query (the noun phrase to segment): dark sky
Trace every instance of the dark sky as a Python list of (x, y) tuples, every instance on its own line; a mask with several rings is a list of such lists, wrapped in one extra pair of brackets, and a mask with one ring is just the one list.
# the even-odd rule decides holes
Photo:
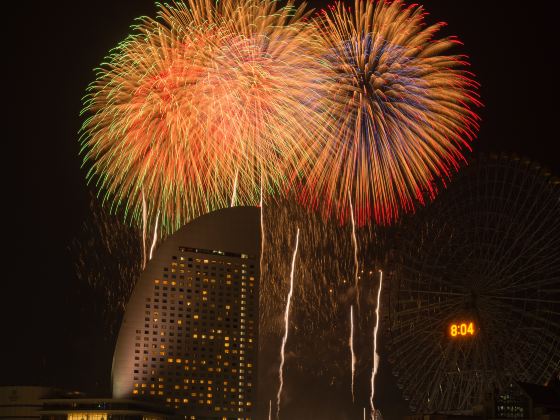
[[(84, 298), (88, 292), (77, 283), (68, 246), (79, 230), (86, 213), (88, 196), (78, 154), (77, 132), (81, 122), (79, 114), (84, 89), (93, 78), (92, 70), (113, 46), (125, 37), (135, 17), (154, 14), (155, 6), (151, 0), (97, 0), (88, 2), (29, 1), (12, 3), (4, 18), (10, 26), (3, 38), (5, 48), (3, 58), (5, 76), (3, 102), (8, 114), (4, 120), (2, 135), (4, 143), (10, 145), (4, 156), (5, 167), (4, 220), (9, 236), (5, 241), (8, 254), (4, 259), (7, 268), (2, 283), (2, 319), (7, 328), (1, 347), (0, 384), (43, 384), (79, 388), (90, 391), (103, 388), (107, 383), (95, 384), (101, 370), (109, 373), (109, 367), (101, 362), (107, 360), (107, 347), (92, 303)], [(468, 54), (480, 82), (483, 102), (481, 130), (474, 151), (515, 153), (539, 161), (560, 176), (560, 160), (558, 156), (556, 84), (557, 26), (553, 24), (548, 2), (530, 2), (490, 0), (424, 0), (423, 4), (430, 13), (429, 21), (447, 21), (445, 34), (458, 35), (465, 45), (461, 51)]]

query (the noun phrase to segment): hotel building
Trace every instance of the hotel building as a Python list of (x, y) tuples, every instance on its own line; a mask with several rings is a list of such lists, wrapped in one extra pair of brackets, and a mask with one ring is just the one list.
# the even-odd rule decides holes
[(251, 207), (236, 207), (213, 212), (194, 220), (165, 240), (159, 247), (139, 279), (127, 306), (117, 342), (112, 369), (113, 398), (141, 400), (164, 404), (188, 419), (253, 419), (256, 400), (260, 240), (259, 209)]

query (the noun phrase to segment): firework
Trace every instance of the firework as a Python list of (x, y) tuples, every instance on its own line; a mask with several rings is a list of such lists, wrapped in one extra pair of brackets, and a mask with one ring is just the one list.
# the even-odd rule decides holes
[[(293, 252), (294, 234), (296, 227), (300, 227), (298, 259), (298, 276), (293, 297), (294, 301), (291, 317), (293, 322), (301, 324), (298, 329), (290, 332), (296, 338), (291, 342), (297, 352), (318, 340), (324, 343), (321, 349), (327, 352), (334, 349), (328, 345), (331, 335), (330, 328), (336, 325), (343, 329), (339, 331), (347, 337), (348, 309), (355, 299), (353, 276), (352, 251), (348, 241), (349, 227), (330, 222), (325, 224), (319, 214), (312, 212), (306, 213), (294, 200), (282, 199), (276, 203), (263, 207), (261, 215), (263, 248), (260, 297), (260, 345), (275, 341), (276, 337), (282, 336), (284, 329), (283, 315), (285, 308), (285, 298), (289, 290), (289, 283), (283, 280), (289, 278), (291, 269), (290, 260), (285, 257)], [(299, 368), (320, 374), (327, 371), (319, 364), (307, 364), (299, 366), (297, 361)], [(341, 374), (347, 370), (346, 358), (340, 358), (332, 361), (341, 365)], [(263, 378), (262, 381), (270, 382), (273, 378)], [(339, 256), (336, 258), (329, 257), (330, 253)], [(336, 338), (336, 346), (340, 342)], [(326, 324), (329, 328), (323, 329)]]
[(354, 253), (354, 284), (356, 296), (356, 300), (358, 311), (360, 306), (359, 271), (358, 250), (358, 246), (356, 232), (356, 225), (354, 215), (353, 205), (352, 203), (351, 196), (349, 196), (350, 216), (351, 223), (352, 229), (352, 241)]
[(151, 260), (153, 256), (153, 253), (157, 244), (158, 222), (159, 224), (159, 212), (156, 216), (155, 225), (154, 230), (152, 243), (150, 249), (149, 255), (149, 259)]
[(381, 294), (382, 290), (383, 277), (383, 273), (381, 270), (379, 271), (380, 277), (379, 286), (377, 296), (376, 310), (375, 311), (376, 317), (376, 321), (373, 334), (373, 365), (371, 375), (371, 389), (370, 400), (371, 416), (371, 420), (375, 420), (379, 418), (378, 410), (376, 410), (374, 406), (375, 388), (375, 381), (378, 370), (379, 364), (379, 355), (377, 343), (379, 329), (380, 319)]
[(282, 340), (280, 355), (281, 356), (281, 360), (279, 368), (279, 386), (277, 396), (277, 419), (280, 419), (280, 409), (281, 397), (284, 383), (283, 376), (283, 372), (285, 360), (285, 347), (287, 342), (289, 330), (290, 312), (294, 287), (295, 264), (298, 250), (300, 229), (297, 227), (296, 241), (292, 259), (290, 277), (290, 286), (285, 308), (284, 319), (284, 334)]
[(202, 0), (190, 0), (159, 6), (158, 19), (141, 18), (130, 36), (115, 48), (101, 67), (85, 98), (83, 113), (89, 115), (83, 124), (81, 140), (84, 162), (89, 168), (87, 176), (115, 207), (123, 207), (128, 218), (140, 222), (142, 218), (142, 194), (146, 198), (148, 224), (152, 227), (158, 212), (162, 228), (169, 233), (194, 217), (231, 204), (258, 205), (261, 178), (266, 194), (286, 190), (296, 178), (304, 176), (321, 137), (316, 134), (325, 126), (321, 116), (326, 65), (320, 58), (323, 54), (323, 42), (315, 26), (307, 22), (303, 6), (295, 7), (290, 3), (282, 9), (272, 0), (228, 0), (217, 2)]
[(349, 346), (351, 357), (351, 388), (352, 402), (356, 401), (355, 400), (354, 386), (355, 378), (356, 357), (354, 347), (354, 324), (353, 307), (351, 304), (350, 309), (350, 327)]
[[(352, 228), (350, 224), (341, 225), (334, 220), (325, 221), (318, 212), (306, 211), (291, 196), (265, 206), (261, 213), (262, 239), (264, 243), (261, 270), (259, 317), (259, 345), (260, 349), (259, 392), (264, 401), (272, 399), (275, 403), (278, 389), (278, 352), (285, 329), (284, 319), (286, 298), (289, 292), (290, 265), (294, 244), (296, 227), (300, 228), (297, 268), (290, 313), (289, 342), (285, 351), (284, 390), (282, 396), (282, 417), (297, 418), (299, 404), (308, 404), (305, 394), (306, 387), (315, 386), (327, 395), (348, 395), (348, 417), (361, 416), (361, 407), (369, 404), (369, 391), (372, 357), (372, 333), (375, 322), (375, 308), (377, 293), (377, 272), (373, 269), (380, 266), (385, 250), (386, 228), (378, 226), (356, 229), (356, 240), (360, 245), (358, 249), (360, 300), (361, 312), (356, 311), (355, 275), (356, 277), (355, 250), (352, 244)], [(353, 305), (354, 335), (353, 344), (355, 357), (354, 374), (355, 405), (351, 404), (351, 363), (349, 352), (349, 307)], [(266, 418), (268, 407), (264, 403), (258, 414)]]
[(145, 196), (143, 188), (141, 191), (142, 205), (142, 269), (146, 268), (147, 259), (146, 250), (147, 228), (148, 219), (147, 218), (147, 206)]
[(400, 213), (413, 211), (416, 205), (436, 195), (435, 180), (449, 178), (464, 159), (463, 151), (475, 137), (479, 119), (472, 109), (481, 104), (477, 98), (478, 85), (465, 69), (468, 64), (464, 56), (444, 54), (446, 50), (459, 42), (454, 38), (434, 39), (442, 24), (428, 26), (423, 22), (424, 11), (419, 5), (405, 7), (402, 1), (374, 1), (357, 0), (352, 12), (342, 2), (324, 12), (318, 22), (328, 46), (328, 57), (337, 75), (329, 86), (330, 91), (332, 120), (329, 146), (324, 148), (307, 180), (307, 188), (301, 199), (312, 207), (321, 209), (323, 215), (335, 215), (341, 222), (349, 219), (349, 195), (353, 201), (357, 225), (363, 225), (373, 218), (377, 223), (390, 224)]
[[(237, 190), (238, 181), (239, 175), (239, 171), (237, 170), (235, 175), (234, 182), (233, 190), (231, 198), (230, 207), (234, 207), (236, 202)], [(261, 190), (260, 199), (262, 203), (262, 184), (261, 186)]]

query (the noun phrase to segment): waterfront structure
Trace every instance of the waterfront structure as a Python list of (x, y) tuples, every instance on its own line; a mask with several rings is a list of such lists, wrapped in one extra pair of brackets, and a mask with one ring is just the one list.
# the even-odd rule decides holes
[(2, 386), (0, 389), (0, 419), (23, 419), (27, 420), (36, 419), (40, 419), (40, 412), (42, 405), (42, 399), (58, 395), (59, 391), (52, 388), (39, 386)]
[(125, 312), (114, 355), (112, 375), (113, 398), (128, 398), (162, 403), (191, 419), (254, 419), (253, 411), (256, 401), (260, 233), (259, 222), (259, 209), (250, 207), (235, 207), (214, 212), (194, 220), (165, 240), (157, 250), (138, 280)]
[(170, 409), (142, 401), (122, 400), (116, 400), (108, 398), (90, 398), (79, 392), (70, 392), (55, 388), (34, 386), (1, 386), (0, 391), (0, 419), (39, 420), (168, 420), (176, 420), (184, 418), (178, 416)]
[(69, 398), (44, 399), (41, 411), (41, 420), (180, 420), (182, 417), (175, 415), (172, 410), (153, 404), (141, 401), (107, 399), (91, 398)]

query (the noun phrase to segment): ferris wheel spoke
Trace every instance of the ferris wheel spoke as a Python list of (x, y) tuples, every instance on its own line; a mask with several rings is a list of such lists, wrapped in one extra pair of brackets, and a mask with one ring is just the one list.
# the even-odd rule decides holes
[[(527, 273), (527, 277), (534, 277), (538, 276), (538, 273), (546, 273), (550, 272), (550, 269), (555, 267), (558, 264), (554, 257), (550, 257), (548, 261), (541, 258), (535, 258), (529, 263), (526, 262), (520, 266), (519, 261), (522, 257), (521, 253), (514, 259), (513, 259), (498, 272), (494, 273), (495, 278), (502, 279), (506, 279), (510, 276), (506, 274), (515, 275), (516, 280), (526, 277), (522, 274)], [(533, 252), (534, 255), (539, 255), (535, 252)], [(528, 253), (528, 250), (523, 253)]]
[[(434, 352), (434, 348), (435, 346), (433, 338), (433, 334), (416, 333), (414, 337), (409, 337), (411, 336), (404, 331), (400, 331), (401, 337), (408, 337), (408, 340), (404, 340), (404, 344), (400, 344), (393, 342), (393, 344), (398, 344), (395, 348), (395, 354), (402, 355), (414, 359), (423, 359), (425, 353)], [(403, 364), (409, 362), (403, 361)]]
[[(421, 379), (421, 383), (425, 383), (425, 385), (421, 391), (421, 394), (419, 395), (419, 399), (428, 409), (433, 403), (433, 399), (436, 394), (437, 396), (437, 389), (435, 393), (432, 391), (435, 382), (440, 380), (440, 378), (432, 374), (430, 376), (430, 372), (434, 372), (440, 371), (436, 366), (438, 359), (434, 359), (428, 369), (424, 369), (424, 375)], [(441, 360), (439, 360), (440, 364), (441, 364)]]
[[(446, 359), (448, 363), (452, 363), (456, 366), (452, 372), (447, 371), (445, 368), (444, 362), (442, 360), (441, 366), (442, 364), (441, 371), (445, 371), (444, 375), (450, 383), (450, 389), (454, 391), (460, 386), (456, 379), (462, 380), (462, 376), (455, 375), (456, 370), (458, 361), (458, 357), (461, 355), (462, 349), (456, 348), (458, 343), (449, 342), (447, 346), (447, 355)], [(452, 354), (455, 357), (451, 357)], [(455, 391), (454, 393), (451, 395), (455, 395)]]
[[(518, 252), (519, 248), (524, 249), (539, 240), (539, 236), (537, 236), (537, 232), (543, 232), (542, 227), (543, 219), (540, 215), (537, 208), (537, 214), (532, 210), (535, 208), (531, 208), (529, 212), (534, 215), (527, 223), (508, 223), (504, 237), (510, 238), (513, 236), (513, 241), (501, 241), (501, 245), (507, 247), (504, 253), (502, 248), (498, 258), (493, 258), (497, 262), (495, 267), (500, 267), (504, 270), (513, 264), (517, 263), (519, 256), (523, 253)], [(512, 235), (511, 232), (516, 228), (516, 234)], [(496, 251), (499, 247), (495, 247)]]
[(402, 364), (404, 373), (402, 375), (403, 379), (413, 375), (417, 370), (416, 368), (421, 366), (430, 358), (429, 356), (432, 350), (430, 347), (429, 347), (417, 354), (411, 352), (407, 352), (402, 354), (403, 362)]
[[(550, 256), (546, 258), (536, 258), (529, 262), (526, 262), (523, 266), (511, 271), (518, 276), (515, 280), (518, 282), (524, 278), (530, 278), (538, 279), (543, 277), (543, 276), (547, 277), (551, 276), (557, 279), (560, 277), (560, 273), (553, 274), (557, 265), (557, 261), (554, 257)], [(558, 232), (559, 237), (560, 236), (560, 232)], [(560, 246), (558, 246), (559, 251), (560, 250)]]
[(485, 295), (486, 297), (494, 299), (510, 301), (536, 302), (540, 303), (557, 304), (560, 302), (557, 300), (550, 300), (534, 298), (524, 297), (513, 297), (507, 296), (489, 295)]
[(504, 292), (510, 290), (513, 292), (521, 292), (529, 290), (537, 290), (541, 293), (545, 293), (550, 294), (559, 293), (560, 289), (550, 289), (546, 287), (558, 284), (560, 281), (560, 277), (549, 277), (543, 279), (532, 281), (528, 281), (525, 277), (523, 282), (517, 282), (494, 289), (495, 292)]
[(435, 358), (428, 358), (432, 363), (430, 368), (426, 369), (423, 364), (422, 369), (417, 369), (414, 371), (420, 374), (416, 376), (410, 378), (410, 383), (415, 387), (414, 392), (415, 399), (416, 405), (422, 407), (426, 406), (425, 402), (426, 388), (426, 381), (429, 379), (430, 375), (433, 376), (433, 367), (437, 359)]
[[(545, 318), (541, 316), (530, 311), (526, 311), (518, 307), (514, 304), (510, 305), (505, 305), (500, 302), (495, 302), (495, 305), (500, 305), (505, 308), (520, 315), (525, 318), (533, 320), (536, 324), (534, 327), (528, 327), (532, 330), (536, 330), (541, 329), (539, 335), (549, 335), (552, 337), (558, 337), (560, 330), (560, 320), (556, 319), (549, 318)], [(523, 318), (519, 319), (523, 321)]]
[(416, 315), (422, 312), (428, 312), (437, 309), (441, 310), (455, 306), (461, 303), (451, 301), (449, 302), (440, 302), (432, 303), (427, 305), (412, 307), (413, 308), (404, 309), (399, 311), (399, 316), (404, 317), (411, 315)]
[[(395, 354), (405, 355), (410, 354), (414, 355), (415, 357), (419, 357), (419, 353), (420, 354), (424, 352), (431, 351), (433, 344), (424, 335), (412, 337), (408, 334), (402, 330), (400, 340), (395, 340), (393, 343), (398, 345), (395, 350)], [(416, 349), (420, 346), (418, 345), (422, 345), (420, 352)], [(412, 341), (411, 338), (417, 339)], [(398, 344), (399, 342), (405, 344)]]
[(400, 290), (404, 293), (410, 293), (425, 294), (441, 296), (460, 296), (462, 297), (467, 296), (467, 293), (454, 292), (440, 291), (420, 290), (414, 289), (402, 289)]
[[(503, 263), (500, 259), (496, 265), (496, 266), (501, 267), (501, 273), (507, 271), (513, 266), (518, 265), (520, 258), (528, 254), (531, 255), (538, 255), (538, 253), (528, 251), (531, 249), (538, 249), (538, 246), (544, 241), (548, 241), (546, 244), (548, 249), (550, 249), (552, 244), (550, 241), (554, 241), (556, 237), (549, 234), (555, 230), (545, 224), (547, 223), (547, 218), (543, 218), (541, 214), (537, 214), (532, 217), (532, 221), (526, 225), (524, 230), (517, 233), (515, 241), (509, 245), (509, 252), (502, 254), (501, 258), (507, 263)], [(523, 242), (523, 246), (519, 247), (518, 246), (522, 240)], [(539, 234), (543, 232), (547, 233), (545, 235)], [(520, 247), (522, 251), (518, 251)]]
[(560, 312), (556, 311), (553, 310), (549, 308), (545, 311), (552, 316), (554, 316), (560, 319)]
[[(435, 284), (441, 285), (441, 286), (445, 285), (451, 289), (460, 289), (461, 285), (456, 284), (450, 281), (445, 279), (441, 276), (431, 276), (430, 273), (434, 271), (434, 267), (430, 266), (429, 268), (425, 267), (415, 268), (411, 266), (407, 266), (405, 275), (410, 278), (414, 278), (418, 284), (424, 284), (429, 286)], [(411, 277), (410, 273), (414, 273)], [(435, 268), (436, 270), (442, 268)]]

